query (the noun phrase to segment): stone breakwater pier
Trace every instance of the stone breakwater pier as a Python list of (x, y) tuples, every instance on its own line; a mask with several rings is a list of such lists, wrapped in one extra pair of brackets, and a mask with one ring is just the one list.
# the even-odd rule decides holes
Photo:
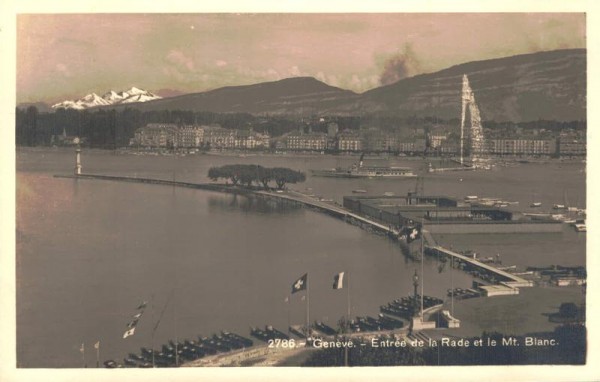
[[(54, 177), (87, 180), (99, 180), (150, 184), (176, 187), (180, 187), (235, 194), (250, 195), (286, 202), (299, 204), (305, 207), (327, 214), (374, 233), (388, 236), (398, 240), (401, 233), (394, 226), (383, 224), (375, 220), (351, 211), (331, 201), (323, 201), (296, 191), (288, 190), (279, 192), (228, 185), (209, 183), (194, 183), (148, 178), (88, 174), (81, 174), (77, 175), (56, 175)], [(451, 258), (459, 264), (463, 264), (469, 269), (477, 269), (483, 274), (492, 275), (499, 287), (489, 291), (490, 296), (496, 293), (507, 293), (506, 287), (518, 292), (518, 287), (528, 287), (534, 284), (530, 281), (522, 278), (475, 259), (439, 246), (431, 234), (424, 228), (422, 232), (425, 242), (425, 254), (433, 256)]]
[(140, 183), (197, 189), (218, 192), (247, 195), (252, 195), (287, 202), (297, 203), (305, 207), (319, 211), (344, 220), (360, 227), (377, 233), (394, 235), (398, 233), (394, 228), (380, 223), (376, 221), (354, 213), (332, 202), (321, 201), (299, 192), (290, 190), (279, 192), (263, 190), (256, 188), (249, 188), (238, 186), (210, 183), (194, 183), (148, 178), (87, 174), (82, 174), (78, 175), (53, 175), (57, 178), (114, 181), (121, 182)]

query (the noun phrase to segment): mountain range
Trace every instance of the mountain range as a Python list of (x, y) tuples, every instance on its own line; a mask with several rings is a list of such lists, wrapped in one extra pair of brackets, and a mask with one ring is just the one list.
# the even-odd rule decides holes
[(55, 109), (59, 107), (85, 108), (89, 107), (132, 108), (147, 111), (170, 109), (218, 112), (245, 112), (253, 114), (346, 116), (376, 113), (384, 116), (458, 118), (461, 112), (461, 91), (463, 73), (467, 75), (483, 120), (509, 121), (518, 122), (542, 119), (566, 121), (586, 119), (586, 90), (587, 54), (585, 49), (571, 49), (535, 53), (460, 64), (434, 73), (423, 74), (401, 80), (393, 84), (376, 88), (360, 94), (328, 85), (311, 77), (298, 77), (250, 85), (225, 87), (209, 91), (163, 98), (136, 88), (120, 93), (110, 92), (101, 97), (93, 93), (77, 101), (67, 101), (51, 106)]
[(117, 92), (110, 90), (101, 97), (94, 93), (88, 94), (77, 100), (66, 100), (51, 106), (52, 109), (57, 109), (61, 108), (66, 109), (73, 109), (80, 110), (102, 106), (111, 106), (119, 104), (126, 104), (142, 102), (153, 100), (161, 99), (162, 97), (141, 89), (133, 87), (128, 90)]

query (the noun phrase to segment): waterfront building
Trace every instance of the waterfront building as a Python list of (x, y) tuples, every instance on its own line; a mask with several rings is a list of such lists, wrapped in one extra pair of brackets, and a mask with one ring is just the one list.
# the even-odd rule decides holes
[(130, 140), (130, 145), (138, 145), (144, 147), (167, 148), (165, 147), (182, 148), (197, 148), (206, 145), (213, 148), (230, 149), (239, 148), (243, 149), (268, 148), (270, 143), (270, 136), (266, 134), (257, 133), (251, 130), (236, 130), (226, 129), (216, 125), (203, 125), (199, 126), (193, 125), (178, 126), (174, 124), (157, 124), (151, 123), (135, 131), (134, 138)]
[(327, 135), (323, 133), (314, 133), (306, 134), (294, 133), (286, 136), (286, 143), (287, 149), (292, 150), (322, 151), (326, 150), (327, 144)]
[(542, 155), (553, 155), (556, 151), (556, 141), (552, 139), (492, 139), (490, 143), (490, 150), (492, 154), (499, 155), (517, 156)]
[(204, 143), (212, 148), (224, 149), (229, 148), (235, 148), (235, 142), (236, 134), (235, 130), (226, 129), (219, 126), (210, 126), (205, 128), (204, 133)]
[(416, 153), (423, 152), (425, 149), (425, 139), (417, 139), (413, 141), (409, 141), (399, 142), (398, 145), (398, 151), (404, 153)]
[(327, 125), (327, 134), (328, 138), (334, 138), (338, 135), (339, 131), (339, 127), (337, 123), (333, 122)]
[(235, 130), (234, 146), (235, 148), (246, 149), (265, 148), (269, 148), (270, 135), (266, 134), (257, 133), (251, 130)]
[(188, 125), (178, 128), (176, 142), (176, 146), (186, 148), (199, 147), (203, 145), (204, 130), (202, 127), (196, 126), (186, 126)]
[(362, 140), (358, 133), (350, 131), (345, 131), (338, 135), (337, 148), (340, 151), (361, 151), (363, 148)]
[(387, 141), (386, 142), (387, 135), (383, 133), (378, 129), (374, 128), (369, 128), (361, 132), (363, 148), (367, 151), (372, 152), (382, 152), (388, 150)]
[(561, 156), (586, 156), (586, 144), (585, 139), (574, 134), (564, 133), (559, 136), (557, 140), (557, 153)]
[(440, 148), (445, 140), (447, 139), (447, 135), (431, 135), (429, 136), (430, 148), (435, 149)]
[(134, 144), (144, 147), (153, 147), (157, 148), (172, 147), (176, 146), (176, 140), (178, 127), (174, 124), (150, 123), (143, 127), (139, 128), (135, 131), (133, 140)]
[(445, 155), (454, 155), (459, 153), (460, 148), (458, 143), (456, 142), (450, 142), (447, 140), (445, 140), (438, 149), (440, 153), (444, 154)]

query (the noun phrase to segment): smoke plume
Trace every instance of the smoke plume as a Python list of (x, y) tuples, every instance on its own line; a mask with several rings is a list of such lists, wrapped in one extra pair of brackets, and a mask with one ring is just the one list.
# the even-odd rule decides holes
[(380, 85), (386, 85), (394, 83), (404, 78), (417, 74), (420, 68), (420, 63), (409, 43), (406, 43), (402, 51), (399, 52), (385, 61), (382, 72), (380, 76)]

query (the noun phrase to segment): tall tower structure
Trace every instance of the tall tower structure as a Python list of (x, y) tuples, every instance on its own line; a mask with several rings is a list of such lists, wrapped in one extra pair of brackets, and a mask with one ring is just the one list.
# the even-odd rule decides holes
[(76, 176), (81, 174), (82, 167), (81, 162), (81, 151), (80, 140), (77, 136), (73, 141), (76, 145), (76, 164), (74, 169), (74, 173)]

